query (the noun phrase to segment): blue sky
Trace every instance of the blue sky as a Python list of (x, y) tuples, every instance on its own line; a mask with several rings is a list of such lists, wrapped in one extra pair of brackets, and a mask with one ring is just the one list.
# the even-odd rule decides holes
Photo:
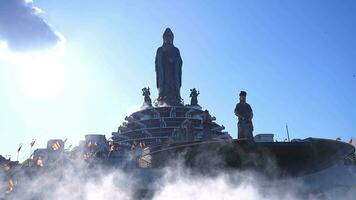
[[(59, 55), (51, 56), (51, 49), (33, 59), (31, 47), (25, 53), (10, 49), (0, 59), (0, 131), (1, 137), (0, 154), (15, 157), (18, 144), (25, 143), (23, 157), (29, 155), (29, 144), (34, 137), (38, 140), (36, 147), (44, 147), (49, 138), (68, 138), (68, 143), (75, 145), (89, 133), (100, 133), (109, 136), (122, 123), (125, 116), (134, 111), (142, 104), (141, 87), (150, 86), (153, 99), (158, 96), (155, 86), (154, 57), (157, 49), (162, 43), (162, 35), (165, 28), (170, 27), (175, 35), (175, 44), (180, 50), (183, 61), (183, 82), (181, 93), (185, 101), (189, 102), (189, 89), (195, 87), (200, 91), (199, 104), (216, 116), (218, 124), (223, 124), (232, 136), (236, 138), (236, 119), (233, 112), (240, 90), (246, 90), (254, 113), (255, 133), (274, 133), (279, 141), (286, 138), (285, 126), (288, 122), (291, 138), (320, 137), (334, 139), (339, 136), (345, 141), (356, 135), (356, 77), (356, 21), (356, 2), (351, 0), (337, 1), (254, 1), (122, 1), (108, 0), (104, 1), (34, 0), (33, 5), (44, 11), (40, 15), (61, 37), (61, 48)], [(0, 31), (0, 41), (11, 42), (10, 38), (3, 34), (6, 27), (21, 29), (16, 25), (10, 26), (6, 24)], [(30, 62), (17, 62), (20, 55), (29, 57)], [(0, 11), (2, 6), (7, 0), (0, 0)], [(12, 22), (9, 16), (5, 21)]]

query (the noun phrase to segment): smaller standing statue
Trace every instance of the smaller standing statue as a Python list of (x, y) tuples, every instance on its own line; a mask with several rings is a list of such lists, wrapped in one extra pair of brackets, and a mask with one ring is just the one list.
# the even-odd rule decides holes
[(251, 106), (246, 102), (246, 98), (247, 94), (245, 91), (241, 91), (239, 95), (241, 97), (239, 98), (240, 102), (236, 105), (235, 110), (235, 114), (238, 118), (238, 125), (237, 123), (238, 129), (238, 139), (240, 139), (245, 138), (251, 140), (249, 141), (254, 141), (253, 134), (254, 133), (252, 133), (254, 129), (252, 121), (253, 116), (253, 112)]
[(144, 97), (144, 104), (142, 105), (147, 106), (151, 107), (152, 105), (152, 101), (150, 97), (150, 90), (149, 86), (147, 89), (146, 87), (142, 89), (143, 94), (142, 94)]
[(194, 88), (189, 90), (192, 92), (190, 93), (191, 101), (191, 106), (199, 106), (198, 104), (198, 100), (197, 98), (200, 93), (199, 91), (198, 91)]

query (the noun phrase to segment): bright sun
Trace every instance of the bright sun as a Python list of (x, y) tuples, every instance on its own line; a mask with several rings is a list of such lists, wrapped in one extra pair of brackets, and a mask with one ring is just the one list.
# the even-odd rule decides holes
[(65, 80), (64, 66), (61, 62), (64, 54), (64, 47), (59, 46), (50, 50), (34, 52), (20, 53), (13, 53), (7, 50), (6, 46), (4, 44), (0, 44), (0, 59), (4, 59), (8, 62), (12, 64), (16, 67), (17, 77), (17, 82), (20, 87), (25, 94), (35, 99), (41, 100), (51, 98), (56, 96), (64, 88)]

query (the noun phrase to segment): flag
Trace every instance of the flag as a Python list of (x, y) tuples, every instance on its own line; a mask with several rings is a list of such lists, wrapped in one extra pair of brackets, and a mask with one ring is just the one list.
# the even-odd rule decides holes
[(83, 154), (83, 158), (85, 161), (88, 160), (90, 156), (88, 152)]
[(109, 151), (111, 152), (115, 151), (115, 145), (113, 144), (109, 146)]
[(6, 189), (6, 192), (7, 194), (13, 191), (15, 187), (15, 186), (14, 182), (10, 179), (9, 180), (8, 185)]
[(17, 151), (19, 153), (22, 147), (22, 145), (21, 143)]
[(11, 163), (5, 163), (4, 166), (3, 166), (5, 171), (10, 171), (12, 166), (11, 167)]
[(97, 144), (95, 141), (94, 143), (90, 141), (87, 146), (88, 146), (89, 149), (92, 149), (96, 147), (97, 145)]
[(61, 146), (58, 141), (54, 143), (53, 143), (51, 147), (52, 147), (52, 150), (56, 151), (60, 149), (61, 147)]
[(36, 139), (33, 139), (31, 143), (30, 142), (31, 149), (33, 147), (36, 141)]
[(42, 157), (40, 156), (39, 156), (36, 161), (36, 165), (39, 167), (43, 167), (44, 165), (44, 161)]

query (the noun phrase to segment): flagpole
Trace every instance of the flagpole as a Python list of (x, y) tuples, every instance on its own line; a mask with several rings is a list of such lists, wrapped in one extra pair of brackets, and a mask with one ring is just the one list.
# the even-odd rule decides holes
[(32, 145), (30, 148), (29, 160), (31, 158), (32, 150)]
[(22, 145), (21, 143), (17, 151), (17, 161), (19, 161), (19, 154), (22, 147)]
[(290, 142), (290, 138), (289, 133), (288, 124), (286, 124), (286, 128), (288, 140), (288, 142)]
[(31, 157), (32, 153), (32, 149), (36, 141), (36, 139), (33, 139), (31, 143), (30, 144), (30, 151), (29, 160)]

